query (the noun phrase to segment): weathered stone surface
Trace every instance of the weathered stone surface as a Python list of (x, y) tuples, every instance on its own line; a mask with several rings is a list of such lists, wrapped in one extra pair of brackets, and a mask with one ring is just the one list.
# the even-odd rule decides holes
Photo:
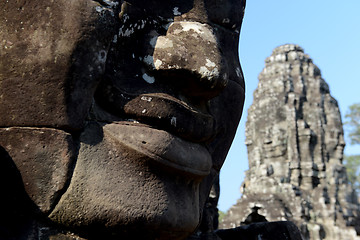
[[(32, 200), (42, 212), (47, 213), (54, 207), (65, 188), (70, 178), (72, 166), (76, 152), (76, 149), (73, 141), (71, 135), (63, 131), (45, 128), (31, 128), (13, 127), (0, 129), (0, 146), (3, 146), (4, 151), (0, 157), (4, 158), (6, 153), (15, 164), (16, 168), (20, 172), (25, 191)], [(0, 166), (5, 167), (4, 162), (0, 162)]]
[[(20, 160), (49, 174), (55, 169), (60, 169), (49, 180), (37, 175), (29, 175), (29, 169), (18, 167), (19, 175), (28, 177), (23, 182), (34, 188), (40, 180), (43, 187), (32, 197), (44, 213), (38, 214), (30, 211), (27, 227), (9, 233), (19, 239), (48, 239), (72, 236), (91, 239), (184, 239), (199, 226), (213, 181), (217, 177), (233, 138), (241, 116), (244, 99), (244, 81), (238, 58), (238, 39), (246, 1), (179, 0), (169, 1), (119, 0), (39, 1), (1, 1), (0, 34), (0, 127), (28, 129), (30, 133), (22, 139), (15, 134), (15, 141), (33, 146), (34, 151), (43, 146), (50, 151), (43, 156), (21, 155)], [(70, 149), (71, 142), (76, 143), (72, 178), (57, 193), (50, 188), (58, 189), (58, 183), (51, 182), (66, 175), (56, 163), (69, 164), (69, 159), (58, 149)], [(38, 129), (46, 129), (65, 134), (69, 146), (56, 137), (45, 140), (39, 137)], [(6, 145), (11, 143), (6, 135), (0, 146), (10, 152)], [(56, 161), (54, 165), (47, 165), (48, 161)], [(22, 149), (14, 149), (13, 155)], [(41, 205), (45, 197), (47, 205)]]
[(218, 222), (219, 217), (217, 205), (218, 203), (220, 191), (219, 177), (218, 175), (215, 179), (209, 195), (204, 207), (203, 211), (202, 220), (200, 225), (195, 233), (188, 238), (188, 240), (202, 239), (203, 240), (217, 240), (220, 238), (215, 234), (215, 230), (219, 228), (218, 227), (219, 221)]
[(359, 204), (347, 182), (346, 170), (342, 163), (343, 157), (344, 139), (340, 112), (336, 101), (330, 94), (328, 86), (322, 77), (318, 68), (298, 45), (287, 44), (274, 49), (272, 55), (265, 60), (265, 67), (259, 76), (259, 84), (254, 93), (254, 101), (248, 112), (248, 119), (246, 125), (246, 144), (248, 149), (249, 163), (249, 169), (241, 188), (243, 195), (236, 205), (230, 209), (221, 226), (226, 228), (239, 226), (250, 215), (252, 207), (258, 207), (258, 214), (263, 216), (269, 221), (289, 220), (294, 222), (301, 230), (305, 239), (357, 239), (355, 228), (359, 225), (360, 209)]
[[(148, 139), (139, 140), (127, 131), (133, 131), (134, 126), (118, 124), (109, 124), (102, 126), (97, 123), (89, 123), (80, 137), (81, 144), (77, 162), (70, 186), (50, 216), (52, 220), (67, 226), (76, 226), (94, 236), (100, 232), (103, 234), (107, 231), (114, 232), (126, 231), (133, 236), (147, 232), (148, 239), (159, 238), (176, 238), (178, 233), (189, 234), (194, 231), (199, 219), (199, 183), (201, 170), (197, 173), (194, 167), (194, 176), (185, 178), (181, 176), (191, 174), (188, 166), (181, 166), (167, 160), (176, 159), (176, 155), (172, 157), (171, 149), (177, 149), (179, 156), (183, 146), (174, 147), (170, 146), (177, 143), (170, 139), (164, 140), (164, 131), (155, 130), (138, 132), (142, 135), (148, 135)], [(204, 164), (199, 165), (200, 169), (210, 161), (210, 154), (197, 156), (198, 150), (193, 150), (192, 144), (187, 151), (193, 152), (192, 160), (196, 162), (205, 159)], [(154, 152), (159, 157), (154, 162), (152, 153), (146, 149), (151, 149), (152, 141), (158, 141), (156, 147), (161, 150), (165, 149), (166, 152)], [(146, 219), (147, 223), (140, 223), (133, 219)], [(205, 170), (209, 171), (212, 165), (208, 164)], [(168, 150), (162, 146), (162, 144), (169, 146)], [(179, 205), (182, 205), (181, 211), (177, 210)], [(106, 226), (101, 226), (102, 222), (106, 222)], [(177, 233), (171, 237), (171, 232)], [(151, 231), (154, 236), (150, 235)]]
[(0, 126), (47, 126), (76, 129), (81, 128), (88, 113), (95, 89), (101, 75), (104, 71), (107, 53), (112, 38), (115, 33), (113, 11), (107, 11), (94, 1), (69, 1), (65, 0), (55, 1), (40, 0), (36, 1), (21, 1), (1, 1), (0, 32)]

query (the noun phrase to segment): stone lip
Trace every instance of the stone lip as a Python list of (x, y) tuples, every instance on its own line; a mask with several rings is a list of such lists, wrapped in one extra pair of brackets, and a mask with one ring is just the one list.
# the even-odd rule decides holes
[[(207, 101), (196, 101), (189, 99), (185, 96), (178, 93), (176, 94), (169, 89), (162, 89), (160, 92), (150, 88), (145, 90), (148, 93), (132, 93), (111, 85), (106, 84), (98, 89), (96, 98), (99, 108), (95, 109), (95, 119), (105, 122), (112, 122), (121, 120), (126, 121), (131, 120), (135, 120), (141, 123), (151, 126), (155, 128), (164, 130), (169, 132), (188, 141), (200, 143), (205, 143), (210, 141), (214, 138), (218, 131), (214, 117), (209, 114)], [(110, 113), (114, 117), (109, 117)]]
[(103, 127), (108, 134), (126, 146), (146, 156), (148, 156), (153, 160), (163, 165), (185, 173), (203, 177), (208, 175), (212, 166), (212, 158), (208, 151), (203, 145), (186, 141), (167, 132), (162, 130), (155, 129), (143, 124), (124, 122), (118, 122), (120, 123), (108, 124)]
[(178, 99), (167, 94), (158, 93), (154, 94), (142, 94), (127, 103), (124, 107), (124, 111), (126, 115), (137, 120), (138, 121), (170, 132), (186, 140), (193, 142), (205, 142), (213, 138), (216, 131), (214, 118), (205, 111), (207, 110), (200, 111), (199, 108), (193, 107)]
[[(199, 159), (199, 166), (204, 166), (202, 154), (196, 159), (188, 155), (197, 155), (196, 148), (192, 145), (185, 149), (186, 144), (177, 139), (171, 141), (171, 135), (165, 139), (161, 136), (168, 133), (146, 127), (132, 126), (120, 124), (108, 124), (102, 125), (97, 122), (88, 122), (79, 138), (80, 142), (79, 153), (70, 184), (49, 217), (54, 222), (72, 229), (83, 237), (93, 239), (108, 239), (105, 235), (111, 234), (110, 239), (129, 239), (126, 234), (139, 235), (148, 239), (157, 239), (155, 236), (167, 235), (158, 239), (178, 239), (171, 235), (187, 235), (194, 231), (200, 218), (200, 191), (199, 187), (201, 178), (196, 173), (190, 173), (185, 167), (176, 169), (172, 166), (167, 166), (154, 160), (154, 155), (148, 156), (146, 151), (155, 145), (155, 149), (151, 151), (166, 159), (170, 164), (170, 159), (177, 163), (181, 161), (195, 162)], [(173, 160), (170, 154), (175, 154), (176, 150), (179, 156)], [(175, 144), (184, 144), (176, 149), (172, 148)], [(150, 134), (154, 140), (147, 140)], [(104, 238), (99, 237), (104, 234)], [(180, 156), (184, 158), (179, 160)]]

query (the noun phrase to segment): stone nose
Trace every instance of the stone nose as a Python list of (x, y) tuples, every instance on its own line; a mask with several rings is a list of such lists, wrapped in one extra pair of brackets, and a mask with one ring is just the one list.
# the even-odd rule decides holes
[(168, 29), (166, 35), (162, 36), (157, 36), (153, 41), (153, 67), (155, 77), (168, 84), (179, 88), (184, 94), (190, 97), (210, 99), (218, 95), (225, 87), (228, 81), (228, 76), (226, 67), (215, 33), (210, 25), (194, 22), (173, 22)]

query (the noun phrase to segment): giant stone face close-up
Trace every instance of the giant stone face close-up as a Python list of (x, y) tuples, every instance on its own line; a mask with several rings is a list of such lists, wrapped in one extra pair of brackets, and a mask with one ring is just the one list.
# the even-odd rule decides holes
[(99, 1), (82, 0), (34, 1), (1, 1), (0, 28), (0, 166), (7, 201), (1, 206), (8, 217), (1, 233), (10, 237), (38, 234), (19, 230), (16, 216), (23, 214), (40, 226), (47, 225), (85, 237), (110, 236), (142, 236), (147, 238), (180, 239), (187, 237), (199, 226), (203, 208), (214, 178), (218, 175), (232, 141), (241, 116), (244, 99), (244, 80), (238, 58), (238, 42), (245, 4), (245, 0), (142, 1), (144, 0), (114, 1), (107, 0)]

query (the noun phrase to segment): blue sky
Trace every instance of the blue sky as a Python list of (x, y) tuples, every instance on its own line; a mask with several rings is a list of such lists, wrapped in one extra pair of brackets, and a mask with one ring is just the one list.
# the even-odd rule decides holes
[[(343, 118), (350, 105), (354, 103), (360, 103), (360, 0), (346, 0), (342, 1), (328, 0), (248, 0), (240, 40), (239, 55), (245, 78), (246, 86), (246, 97), (243, 115), (234, 141), (221, 172), (220, 179), (221, 192), (219, 203), (219, 209), (226, 212), (236, 201), (240, 196), (239, 188), (244, 178), (244, 173), (248, 168), (247, 154), (245, 144), (245, 124), (247, 116), (247, 110), (251, 104), (253, 99), (252, 95), (258, 83), (258, 75), (263, 68), (265, 58), (271, 55), (273, 48), (286, 43), (294, 43), (300, 45), (320, 69), (323, 77), (329, 85), (331, 94), (338, 101)], [(345, 149), (345, 154), (360, 154), (360, 146), (352, 146), (348, 144)]]

